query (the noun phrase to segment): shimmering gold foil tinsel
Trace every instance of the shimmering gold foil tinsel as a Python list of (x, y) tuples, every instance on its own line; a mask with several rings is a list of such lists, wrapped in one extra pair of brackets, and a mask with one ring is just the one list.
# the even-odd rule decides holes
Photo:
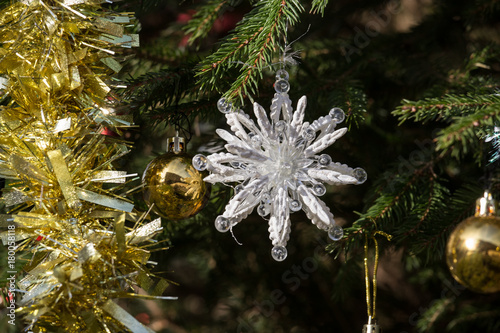
[[(160, 298), (168, 283), (161, 278), (154, 288), (154, 278), (147, 267), (150, 254), (147, 246), (161, 227), (159, 219), (148, 223), (144, 214), (135, 211), (130, 200), (119, 195), (130, 175), (114, 169), (113, 162), (128, 152), (128, 144), (102, 135), (103, 128), (108, 127), (120, 132), (120, 127), (132, 126), (130, 117), (114, 114), (114, 109), (119, 102), (108, 84), (110, 76), (121, 69), (117, 48), (138, 46), (138, 36), (127, 33), (127, 27), (133, 26), (133, 13), (114, 13), (101, 7), (98, 0), (24, 0), (12, 4), (0, 11), (0, 90), (4, 103), (0, 108), (0, 176), (9, 180), (9, 186), (2, 197), (11, 214), (2, 216), (0, 228), (15, 223), (18, 251), (32, 252), (32, 259), (17, 276), (17, 286), (22, 292), (17, 302), (18, 310), (33, 332), (151, 332), (113, 301), (118, 298), (135, 297), (134, 288), (153, 289), (153, 295), (146, 296)], [(3, 232), (0, 236), (5, 243), (7, 233)]]

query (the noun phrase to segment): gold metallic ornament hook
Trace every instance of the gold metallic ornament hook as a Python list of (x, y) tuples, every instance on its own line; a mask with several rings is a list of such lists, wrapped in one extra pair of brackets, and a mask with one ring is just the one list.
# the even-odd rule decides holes
[(485, 190), (484, 193), (483, 197), (477, 199), (476, 203), (476, 207), (475, 216), (495, 216), (496, 214), (496, 204), (497, 206), (496, 200), (493, 199), (491, 194), (489, 190)]
[(176, 131), (176, 135), (167, 139), (167, 152), (171, 152), (177, 154), (185, 151), (185, 138), (179, 136), (179, 133), (180, 132)]
[(375, 323), (372, 323), (372, 318), (370, 315), (368, 319), (368, 324), (363, 325), (363, 329), (362, 333), (381, 333), (380, 326)]

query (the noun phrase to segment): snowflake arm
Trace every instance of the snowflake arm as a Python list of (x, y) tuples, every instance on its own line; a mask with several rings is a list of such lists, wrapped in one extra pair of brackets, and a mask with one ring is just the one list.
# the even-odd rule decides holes
[(245, 186), (240, 187), (240, 188), (235, 195), (229, 202), (226, 206), (224, 212), (223, 217), (229, 220), (231, 227), (238, 223), (243, 219), (247, 217), (253, 210), (256, 205), (260, 202), (259, 198), (254, 195), (254, 193), (258, 193), (268, 180), (266, 177), (262, 177), (262, 178), (251, 181)]
[(264, 108), (257, 103), (254, 103), (254, 113), (257, 119), (258, 124), (261, 130), (262, 136), (262, 137), (267, 138), (270, 140), (274, 140), (276, 139), (275, 132), (274, 132), (271, 124), (268, 119), (266, 114)]
[(277, 195), (275, 200), (275, 204), (272, 206), (273, 212), (269, 221), (269, 228), (270, 238), (274, 246), (278, 246), (285, 247), (288, 240), (291, 229), (290, 213), (289, 208), (287, 191), (285, 187), (280, 187), (277, 191)]
[(314, 224), (320, 229), (325, 230), (329, 230), (335, 223), (333, 215), (328, 207), (323, 201), (319, 200), (313, 191), (302, 184), (297, 190), (303, 209), (307, 216), (311, 221)]

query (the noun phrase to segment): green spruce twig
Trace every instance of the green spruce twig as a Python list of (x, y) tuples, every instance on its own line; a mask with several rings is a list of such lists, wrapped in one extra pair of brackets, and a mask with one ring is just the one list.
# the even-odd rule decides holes
[(281, 47), (279, 40), (286, 37), (288, 27), (297, 23), (304, 9), (298, 0), (271, 0), (257, 2), (251, 12), (246, 15), (231, 34), (224, 39), (218, 49), (199, 64), (197, 71), (197, 77), (203, 89), (213, 90), (220, 86), (221, 82), (228, 80), (228, 71), (236, 70), (238, 74), (234, 81), (223, 95), (229, 102), (243, 104), (243, 98), (246, 96), (250, 98), (258, 92), (258, 79), (262, 74), (263, 69), (271, 64), (273, 56)]

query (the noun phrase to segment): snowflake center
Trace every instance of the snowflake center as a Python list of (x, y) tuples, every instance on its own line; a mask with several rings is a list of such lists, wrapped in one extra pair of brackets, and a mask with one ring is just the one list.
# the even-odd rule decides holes
[(287, 161), (279, 161), (278, 166), (278, 170), (279, 178), (283, 179), (286, 178), (290, 178), (295, 171), (294, 163)]
[(297, 171), (297, 164), (295, 160), (295, 157), (291, 150), (284, 148), (286, 149), (278, 149), (275, 154), (270, 154), (270, 159), (265, 167), (266, 172), (271, 176), (273, 183), (278, 184), (283, 184), (286, 182), (293, 182), (293, 180)]

